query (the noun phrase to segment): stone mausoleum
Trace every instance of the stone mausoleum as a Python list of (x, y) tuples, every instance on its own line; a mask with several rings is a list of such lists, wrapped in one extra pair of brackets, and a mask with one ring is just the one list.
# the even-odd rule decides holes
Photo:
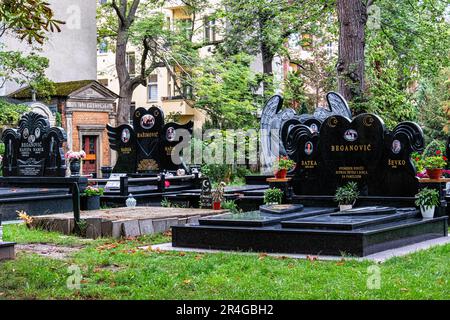
[[(83, 162), (82, 174), (91, 174), (94, 176), (100, 176), (102, 166), (112, 166), (115, 162), (113, 151), (109, 148), (108, 137), (106, 129), (107, 124), (115, 125), (116, 110), (115, 107), (115, 101), (118, 97), (116, 94), (95, 80), (83, 80), (55, 84), (55, 94), (51, 96), (49, 101), (35, 102), (29, 102), (33, 100), (31, 88), (23, 88), (9, 95), (9, 97), (21, 102), (29, 104), (39, 105), (41, 115), (47, 113), (48, 117), (51, 122), (56, 121), (52, 125), (60, 126), (64, 128), (67, 134), (66, 150), (72, 150), (76, 151), (83, 150), (86, 152), (86, 158)], [(38, 108), (33, 108), (34, 112)]]

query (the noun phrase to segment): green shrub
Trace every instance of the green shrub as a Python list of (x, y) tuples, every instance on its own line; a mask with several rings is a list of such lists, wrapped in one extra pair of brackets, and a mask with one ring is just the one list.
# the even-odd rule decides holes
[(335, 195), (335, 201), (339, 203), (341, 205), (351, 205), (356, 201), (359, 196), (359, 194), (358, 187), (356, 182), (348, 182), (347, 184), (341, 187), (337, 188)]
[(437, 151), (439, 150), (443, 155), (445, 152), (445, 143), (441, 142), (443, 141), (436, 140), (434, 140), (430, 142), (425, 149), (423, 155), (424, 157), (428, 157), (435, 156)]
[(276, 203), (280, 204), (282, 203), (282, 199), (284, 194), (282, 190), (277, 188), (268, 188), (264, 193), (264, 203), (267, 204)]
[(222, 204), (222, 209), (225, 209), (230, 211), (231, 213), (236, 214), (241, 212), (243, 210), (240, 210), (234, 200), (225, 200)]
[(426, 207), (437, 206), (440, 204), (439, 193), (436, 189), (423, 188), (416, 196), (418, 198), (416, 199), (415, 204), (420, 207), (422, 206)]

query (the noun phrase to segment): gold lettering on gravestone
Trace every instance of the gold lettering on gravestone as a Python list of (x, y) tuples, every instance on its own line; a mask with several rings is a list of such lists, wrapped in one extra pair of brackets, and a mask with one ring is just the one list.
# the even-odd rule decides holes
[(364, 166), (361, 166), (357, 167), (339, 167), (337, 171), (335, 173), (336, 175), (340, 175), (342, 179), (360, 179), (364, 176), (368, 174), (368, 173)]
[(126, 147), (128, 148), (121, 148), (120, 150), (122, 153), (127, 154), (131, 153), (131, 151), (132, 151), (130, 147)]
[(305, 168), (306, 169), (312, 169), (316, 167), (317, 165), (317, 161), (313, 160), (302, 160), (301, 162), (301, 166)]
[(165, 147), (166, 156), (167, 154), (168, 156), (172, 154), (173, 147)]
[(405, 166), (406, 164), (406, 160), (398, 160), (388, 159), (388, 166), (390, 166), (392, 168), (398, 168), (400, 166)]
[(368, 152), (372, 151), (372, 147), (371, 144), (366, 144), (368, 145), (331, 145), (331, 152)]
[(159, 135), (159, 133), (157, 132), (140, 132), (142, 133), (138, 133), (137, 136), (139, 138), (145, 138), (158, 137)]

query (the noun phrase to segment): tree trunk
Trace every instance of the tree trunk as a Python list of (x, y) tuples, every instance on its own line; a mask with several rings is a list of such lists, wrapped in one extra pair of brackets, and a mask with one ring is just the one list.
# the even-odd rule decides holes
[(339, 23), (339, 43), (337, 68), (338, 80), (338, 90), (347, 101), (361, 101), (364, 91), (364, 71), (365, 29), (367, 18), (367, 9), (361, 0), (337, 0), (337, 11)]
[(119, 27), (116, 45), (116, 54), (115, 58), (116, 66), (116, 70), (118, 77), (120, 91), (119, 92), (119, 97), (117, 109), (117, 124), (123, 124), (129, 122), (130, 114), (130, 108), (132, 97), (133, 91), (129, 83), (130, 82), (130, 78), (126, 63), (127, 53), (128, 32), (127, 28)]

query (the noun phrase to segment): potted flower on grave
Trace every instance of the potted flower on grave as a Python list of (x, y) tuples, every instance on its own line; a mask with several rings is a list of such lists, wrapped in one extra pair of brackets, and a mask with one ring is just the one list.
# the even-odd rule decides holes
[(96, 210), (100, 209), (100, 196), (102, 196), (104, 192), (104, 189), (102, 188), (97, 187), (89, 185), (84, 191), (81, 195), (80, 200), (81, 209), (84, 210)]
[(423, 161), (423, 165), (429, 178), (432, 179), (438, 179), (442, 177), (442, 175), (443, 171), (447, 164), (447, 159), (442, 153), (440, 150), (437, 150), (434, 156), (429, 156), (424, 158)]
[(285, 179), (287, 175), (287, 171), (290, 170), (295, 167), (296, 163), (292, 160), (290, 159), (286, 156), (282, 157), (278, 157), (277, 162), (277, 166), (276, 164), (277, 169), (275, 173), (275, 177), (279, 179)]
[(71, 150), (67, 152), (65, 156), (68, 161), (69, 161), (71, 174), (73, 176), (77, 176), (80, 174), (81, 164), (81, 160), (85, 158), (86, 157), (86, 153), (82, 150), (78, 152), (72, 151)]
[(348, 182), (347, 184), (336, 189), (335, 198), (334, 196), (335, 201), (339, 203), (340, 212), (341, 211), (350, 210), (353, 206), (359, 196), (359, 194), (358, 187), (356, 182)]
[(281, 204), (284, 194), (282, 190), (278, 188), (270, 188), (264, 191), (264, 203), (267, 205), (272, 205)]
[(220, 210), (221, 208), (221, 204), (224, 200), (224, 190), (225, 184), (224, 182), (220, 182), (216, 189), (212, 193), (213, 209), (216, 210)]
[(435, 207), (439, 205), (440, 201), (439, 198), (439, 194), (438, 190), (426, 188), (423, 188), (416, 196), (417, 200), (416, 198), (415, 204), (419, 207), (420, 207), (421, 213), (423, 218), (433, 218), (435, 209)]

